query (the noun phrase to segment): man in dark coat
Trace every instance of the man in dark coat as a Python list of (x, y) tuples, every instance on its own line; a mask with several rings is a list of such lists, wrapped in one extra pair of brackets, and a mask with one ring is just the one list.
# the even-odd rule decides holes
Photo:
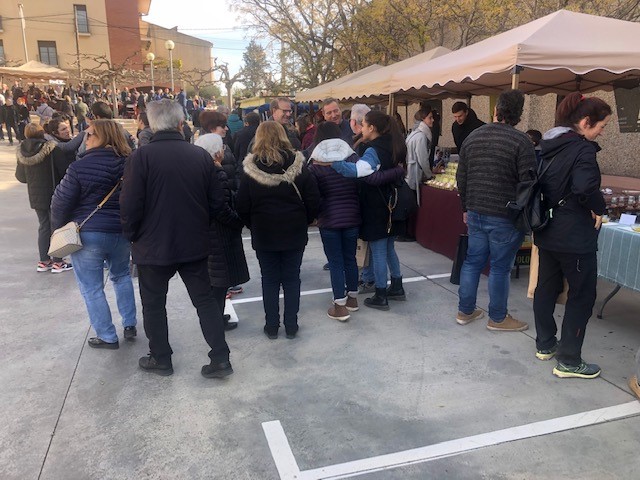
[(455, 102), (452, 107), (452, 111), (455, 121), (452, 125), (452, 133), (457, 150), (460, 152), (463, 142), (471, 132), (486, 124), (480, 120), (479, 120), (474, 110), (469, 108), (465, 102)]
[(127, 161), (120, 201), (123, 233), (131, 241), (133, 262), (138, 265), (140, 293), (143, 307), (144, 328), (149, 341), (150, 355), (140, 358), (139, 365), (144, 370), (163, 375), (173, 374), (171, 356), (173, 352), (169, 343), (166, 308), (166, 296), (170, 279), (178, 272), (198, 313), (203, 334), (210, 347), (210, 364), (202, 367), (201, 374), (208, 378), (222, 378), (233, 373), (229, 358), (229, 349), (225, 340), (223, 315), (212, 293), (207, 267), (207, 259), (209, 252), (209, 225), (224, 206), (223, 192), (216, 175), (212, 158), (205, 150), (185, 142), (182, 133), (184, 118), (182, 107), (175, 101), (165, 99), (148, 104), (147, 109), (148, 120), (154, 134), (150, 143), (132, 154)]
[(341, 139), (348, 143), (351, 147), (353, 144), (353, 136), (352, 129), (350, 125), (350, 121), (344, 120), (342, 117), (342, 111), (338, 101), (333, 98), (328, 98), (323, 101), (322, 111), (325, 121), (336, 123), (340, 127), (341, 133)]

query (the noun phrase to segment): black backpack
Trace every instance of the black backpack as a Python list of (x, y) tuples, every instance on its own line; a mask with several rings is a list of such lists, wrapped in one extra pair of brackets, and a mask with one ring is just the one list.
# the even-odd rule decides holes
[(526, 233), (541, 231), (546, 227), (552, 215), (552, 210), (557, 206), (563, 206), (567, 198), (566, 196), (553, 206), (549, 207), (542, 192), (540, 180), (546, 172), (555, 158), (554, 156), (543, 169), (541, 161), (536, 172), (533, 168), (528, 171), (530, 179), (519, 182), (516, 187), (516, 199), (507, 203), (507, 208), (509, 217), (519, 231)]

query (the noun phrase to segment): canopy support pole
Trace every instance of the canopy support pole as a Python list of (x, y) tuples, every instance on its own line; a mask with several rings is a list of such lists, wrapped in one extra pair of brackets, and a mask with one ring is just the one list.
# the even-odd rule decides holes
[(518, 65), (517, 65), (515, 66), (514, 66), (511, 73), (512, 73), (512, 83), (511, 88), (515, 90), (516, 89), (518, 89), (520, 80), (520, 73), (523, 69), (524, 68)]
[(388, 106), (388, 115), (393, 116), (396, 110), (395, 97), (395, 96), (392, 92), (390, 95), (389, 93)]

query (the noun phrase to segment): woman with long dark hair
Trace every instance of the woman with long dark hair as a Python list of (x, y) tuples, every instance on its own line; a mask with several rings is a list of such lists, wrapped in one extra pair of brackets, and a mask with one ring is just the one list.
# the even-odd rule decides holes
[[(556, 114), (556, 127), (545, 133), (540, 143), (542, 151), (542, 170), (546, 169), (540, 181), (549, 208), (553, 211), (547, 227), (534, 235), (534, 242), (539, 248), (539, 276), (533, 302), (537, 334), (536, 341), (536, 357), (541, 360), (548, 360), (556, 356), (557, 363), (552, 373), (559, 377), (596, 378), (601, 372), (600, 366), (583, 362), (581, 355), (586, 326), (591, 315), (596, 297), (597, 271), (597, 237), (606, 205), (600, 189), (601, 175), (595, 156), (600, 149), (595, 141), (609, 121), (612, 113), (611, 107), (598, 97), (587, 98), (576, 92), (567, 96), (559, 105)], [(554, 313), (556, 300), (563, 288), (563, 278), (567, 279), (569, 288), (560, 341), (556, 337), (557, 329)]]
[(236, 198), (236, 209), (243, 221), (251, 230), (251, 241), (260, 265), (265, 319), (264, 333), (271, 339), (277, 339), (280, 323), (279, 300), (280, 285), (284, 292), (284, 324), (287, 338), (294, 339), (298, 331), (298, 315), (300, 300), (300, 268), (304, 251), (308, 240), (307, 227), (315, 219), (319, 205), (319, 194), (315, 179), (305, 166), (305, 159), (301, 152), (295, 152), (282, 125), (274, 121), (265, 121), (258, 127), (252, 152), (243, 161), (244, 172)]
[[(405, 294), (402, 284), (402, 275), (394, 244), (395, 231), (391, 216), (392, 200), (395, 180), (386, 183), (373, 185), (363, 181), (360, 186), (360, 202), (362, 221), (359, 237), (369, 242), (371, 253), (371, 269), (375, 286), (375, 293), (373, 297), (365, 299), (364, 304), (369, 307), (388, 311), (388, 299), (405, 300)], [(362, 124), (362, 137), (365, 144), (364, 154), (356, 164), (345, 162), (335, 162), (332, 166), (342, 175), (354, 177), (366, 177), (379, 170), (383, 172), (405, 164), (407, 151), (405, 142), (399, 127), (393, 117), (379, 111), (371, 111), (366, 114)], [(391, 275), (391, 286), (387, 290), (387, 264)], [(363, 278), (364, 283), (371, 279)]]
[[(104, 266), (106, 262), (116, 296), (117, 306), (121, 316), (125, 339), (133, 339), (137, 335), (136, 324), (136, 308), (133, 287), (129, 269), (130, 251), (130, 242), (124, 237), (120, 220), (119, 191), (118, 185), (123, 174), (125, 161), (131, 150), (121, 128), (114, 120), (94, 120), (86, 132), (86, 151), (79, 160), (71, 165), (55, 191), (51, 205), (53, 229), (58, 228), (72, 220), (80, 224), (89, 218), (79, 231), (83, 248), (71, 255), (77, 282), (87, 308), (90, 322), (96, 333), (96, 337), (89, 338), (88, 343), (92, 348), (113, 349), (119, 348), (118, 338), (104, 290)], [(91, 212), (111, 193), (108, 199), (91, 217)]]

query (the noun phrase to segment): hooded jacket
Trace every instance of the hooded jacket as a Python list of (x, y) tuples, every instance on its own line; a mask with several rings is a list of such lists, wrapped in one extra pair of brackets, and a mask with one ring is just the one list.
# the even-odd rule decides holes
[(243, 122), (237, 114), (233, 113), (231, 113), (228, 118), (227, 123), (227, 125), (229, 129), (229, 134), (233, 135), (234, 134), (238, 131), (243, 128), (244, 124)]
[(452, 132), (455, 144), (459, 153), (464, 141), (472, 131), (486, 124), (478, 119), (477, 115), (473, 109), (469, 109), (468, 112), (467, 117), (461, 126), (456, 121), (452, 125)]
[(15, 175), (18, 181), (27, 184), (28, 194), (31, 208), (35, 210), (49, 210), (53, 193), (55, 188), (64, 176), (66, 170), (70, 163), (60, 149), (56, 146), (55, 142), (42, 139), (30, 138), (23, 141), (17, 150), (17, 163)]
[(253, 154), (248, 154), (243, 163), (244, 175), (241, 180), (236, 199), (236, 209), (245, 224), (251, 229), (253, 250), (280, 251), (302, 249), (306, 246), (308, 240), (307, 227), (316, 218), (320, 201), (319, 191), (314, 177), (305, 166), (305, 159), (301, 152), (282, 151), (283, 164), (267, 165)]
[[(323, 228), (334, 228), (334, 229), (355, 227), (361, 224), (357, 182), (354, 178), (348, 178), (341, 175), (329, 165), (321, 165), (312, 163), (309, 169), (316, 179), (321, 198), (318, 216), (318, 227)], [(330, 164), (336, 161), (344, 161), (355, 163), (358, 159), (357, 155), (344, 140), (336, 138), (322, 141), (315, 148), (311, 154), (311, 160)]]
[[(606, 210), (605, 200), (600, 190), (601, 174), (596, 159), (596, 153), (601, 149), (597, 143), (589, 140), (567, 127), (556, 127), (545, 133), (540, 144), (542, 151), (542, 168), (549, 167), (540, 180), (541, 187), (549, 208), (553, 207), (553, 215), (545, 229), (535, 233), (534, 240), (537, 247), (551, 251), (580, 254), (591, 253), (597, 251), (597, 240), (599, 231), (594, 228), (595, 223), (591, 215), (592, 211), (598, 215), (604, 214)], [(566, 203), (562, 206), (556, 206), (563, 198)]]
[[(432, 139), (432, 133), (430, 128), (424, 121), (420, 121), (417, 127), (408, 135), (406, 140), (407, 150), (407, 172), (406, 181), (410, 188), (415, 191), (419, 191), (419, 186), (422, 182), (423, 178), (430, 179), (433, 177), (429, 161)], [(418, 194), (418, 202), (420, 196)]]

